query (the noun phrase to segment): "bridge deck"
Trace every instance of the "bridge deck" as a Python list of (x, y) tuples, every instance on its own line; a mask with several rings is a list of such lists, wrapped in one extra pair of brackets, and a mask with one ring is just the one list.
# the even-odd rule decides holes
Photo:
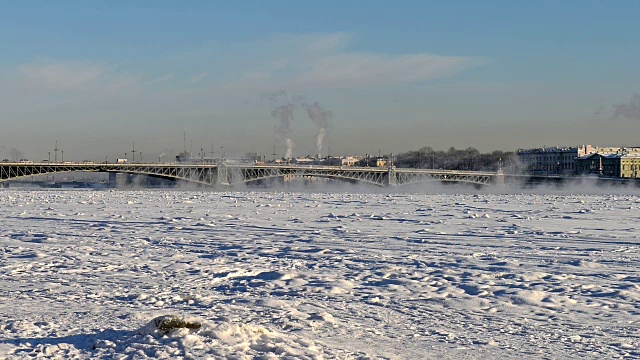
[(321, 177), (338, 179), (346, 181), (371, 183), (380, 186), (404, 185), (428, 181), (466, 182), (485, 185), (496, 181), (500, 175), (492, 172), (464, 171), (433, 169), (417, 169), (386, 167), (358, 167), (315, 165), (233, 163), (208, 164), (194, 163), (124, 163), (90, 162), (77, 163), (71, 162), (58, 163), (40, 162), (17, 162), (12, 163), (0, 163), (0, 182), (22, 177), (74, 171), (103, 172), (114, 172), (147, 175), (198, 182), (203, 184), (229, 186), (240, 183), (266, 180), (272, 178), (297, 177)]

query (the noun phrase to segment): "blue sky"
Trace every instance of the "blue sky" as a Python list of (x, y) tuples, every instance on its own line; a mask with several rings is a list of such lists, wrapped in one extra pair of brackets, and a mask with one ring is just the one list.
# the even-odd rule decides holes
[[(233, 1), (25, 1), (0, 3), (0, 126), (0, 157), (16, 148), (32, 159), (44, 156), (57, 138), (70, 159), (118, 157), (134, 143), (149, 154), (171, 153), (182, 150), (184, 130), (195, 151), (223, 146), (231, 152), (256, 151), (260, 153), (285, 152), (285, 139), (274, 136), (280, 121), (271, 115), (272, 109), (286, 101), (297, 103), (290, 131), (294, 155), (315, 154), (317, 128), (307, 115), (302, 104), (316, 102), (333, 114), (323, 151), (354, 154), (404, 151), (425, 146), (440, 148), (473, 146), (485, 151), (547, 145), (640, 145), (635, 135), (640, 129), (640, 110), (634, 94), (639, 92), (640, 28), (637, 21), (640, 1), (577, 1)], [(268, 94), (285, 90), (288, 96), (273, 100)]]

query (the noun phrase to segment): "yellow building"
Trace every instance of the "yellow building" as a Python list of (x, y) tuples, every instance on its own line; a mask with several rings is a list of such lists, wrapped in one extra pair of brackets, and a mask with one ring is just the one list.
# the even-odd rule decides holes
[(640, 178), (640, 154), (627, 154), (619, 157), (620, 160), (619, 165), (619, 177), (626, 178)]
[(605, 155), (598, 153), (576, 158), (576, 170), (577, 174), (594, 174), (607, 177), (628, 178), (640, 178), (640, 153), (635, 152), (631, 153), (622, 152), (615, 154), (609, 154)]

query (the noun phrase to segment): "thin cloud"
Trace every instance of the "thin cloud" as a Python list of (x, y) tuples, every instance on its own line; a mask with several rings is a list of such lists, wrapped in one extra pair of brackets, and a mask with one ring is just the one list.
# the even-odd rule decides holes
[(47, 92), (72, 92), (76, 91), (89, 92), (103, 90), (120, 90), (137, 86), (141, 82), (139, 76), (118, 71), (119, 66), (102, 63), (59, 61), (48, 61), (23, 64), (18, 67), (17, 76), (14, 80), (18, 87)]
[[(348, 44), (354, 37), (349, 34), (335, 33), (337, 34), (293, 36), (279, 36), (274, 40), (251, 46), (264, 52), (259, 58), (260, 63), (255, 64), (237, 76), (227, 85), (238, 88), (256, 86), (279, 88), (350, 88), (372, 86), (382, 86), (421, 82), (441, 77), (451, 76), (467, 69), (487, 62), (487, 60), (479, 57), (437, 55), (425, 53), (405, 54), (366, 53), (348, 50)], [(270, 51), (271, 60), (266, 56)], [(274, 62), (280, 65), (274, 68)]]
[(331, 34), (311, 36), (303, 40), (306, 47), (308, 51), (314, 52), (335, 51), (344, 47), (353, 39), (353, 35), (345, 33), (334, 33)]
[(300, 65), (304, 70), (294, 76), (287, 82), (293, 87), (355, 87), (392, 85), (406, 83), (415, 83), (440, 77), (449, 76), (482, 62), (480, 59), (464, 57), (456, 57), (425, 54), (407, 55), (399, 55), (395, 56), (375, 54), (345, 53), (325, 57)]
[(150, 83), (156, 83), (165, 82), (171, 80), (175, 77), (175, 74), (169, 73), (171, 74), (166, 74), (153, 79), (148, 82)]
[(108, 84), (107, 89), (113, 91), (120, 90), (133, 87), (139, 84), (141, 81), (139, 76), (121, 76), (112, 81)]
[(208, 75), (208, 73), (204, 72), (203, 72), (191, 78), (191, 82), (195, 84), (196, 83), (198, 83), (205, 79)]
[[(208, 66), (202, 67), (197, 75), (185, 78), (192, 84), (200, 83), (206, 79), (210, 89), (236, 89), (242, 91), (254, 90), (263, 91), (275, 88), (287, 88), (300, 90), (322, 88), (352, 88), (373, 86), (380, 87), (421, 82), (437, 78), (451, 76), (487, 61), (481, 58), (468, 56), (450, 56), (424, 53), (394, 54), (357, 52), (349, 49), (349, 45), (354, 41), (355, 35), (347, 33), (298, 35), (280, 34), (263, 41), (235, 44), (226, 49), (217, 49), (221, 56), (214, 58)], [(111, 65), (104, 63), (47, 61), (43, 63), (26, 64), (19, 67), (19, 73), (25, 86), (41, 90), (69, 91), (88, 90), (99, 91), (101, 87), (108, 91), (157, 84), (171, 81), (177, 77), (168, 65), (165, 74), (152, 78), (141, 69), (131, 69), (126, 73), (122, 72), (123, 65)]]
[[(136, 63), (122, 63), (40, 60), (9, 69), (0, 73), (6, 80), (0, 82), (0, 97), (6, 111), (18, 114), (28, 111), (52, 114), (52, 109), (62, 109), (72, 100), (74, 112), (82, 104), (85, 108), (134, 109), (141, 112), (169, 108), (176, 112), (207, 113), (215, 110), (211, 106), (211, 98), (245, 97), (277, 89), (289, 89), (296, 92), (318, 89), (380, 87), (422, 82), (437, 78), (452, 76), (487, 61), (478, 57), (438, 55), (418, 52), (405, 54), (375, 53), (354, 51), (350, 46), (356, 37), (348, 33), (330, 33), (332, 34), (277, 35), (262, 41), (232, 44), (227, 47), (216, 47), (216, 57), (207, 52), (191, 56), (188, 63), (176, 68), (173, 60), (157, 58), (155, 78), (147, 69), (133, 67)], [(175, 86), (180, 90), (181, 96), (176, 96)], [(190, 69), (191, 73), (181, 72), (185, 68)], [(131, 101), (133, 93), (137, 101)]]
[(58, 63), (34, 64), (27, 64), (19, 66), (19, 71), (26, 85), (32, 87), (56, 90), (70, 90), (80, 88), (101, 80), (107, 71), (107, 67), (102, 64), (96, 64), (76, 62), (62, 62)]

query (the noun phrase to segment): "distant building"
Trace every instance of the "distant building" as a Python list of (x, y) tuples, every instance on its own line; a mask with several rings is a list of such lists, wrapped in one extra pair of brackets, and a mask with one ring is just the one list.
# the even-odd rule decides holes
[(640, 178), (640, 151), (637, 151), (638, 148), (630, 148), (635, 150), (630, 151), (626, 148), (622, 148), (615, 153), (604, 154), (596, 153), (576, 159), (576, 174), (593, 174), (608, 177), (631, 178)]
[(358, 156), (343, 156), (341, 157), (328, 157), (321, 160), (320, 162), (322, 165), (339, 166), (354, 166), (358, 164), (363, 159)]
[[(640, 154), (632, 153), (634, 154), (628, 153), (630, 154), (619, 155), (615, 162), (615, 168), (614, 166), (611, 172), (617, 174), (612, 176), (624, 178), (640, 178)], [(606, 175), (606, 167), (605, 169), (605, 177)]]
[(317, 163), (316, 159), (309, 157), (305, 157), (301, 158), (294, 158), (290, 160), (291, 165), (292, 164), (303, 165), (312, 165)]
[(175, 158), (176, 162), (185, 163), (194, 163), (209, 164), (213, 164), (219, 161), (220, 159), (212, 157), (207, 157), (204, 152), (198, 153), (198, 157), (193, 157), (193, 154), (190, 152), (181, 152)]
[(361, 159), (358, 165), (360, 166), (367, 167), (386, 167), (388, 163), (388, 159), (383, 157), (372, 157), (366, 156), (365, 158)]
[[(597, 147), (590, 145), (582, 145), (574, 147), (546, 147), (534, 149), (518, 150), (517, 155), (525, 172), (536, 175), (560, 175), (583, 174), (590, 173), (595, 174), (604, 172), (604, 166), (601, 162), (607, 163), (609, 167), (612, 166), (607, 159), (611, 159), (616, 156), (620, 156), (624, 155), (630, 157), (634, 155), (640, 156), (640, 147)], [(612, 154), (614, 157), (607, 157)]]
[(602, 157), (603, 159), (604, 155), (596, 153), (586, 155), (582, 156), (576, 158), (576, 169), (575, 173), (579, 175), (594, 174), (601, 175), (603, 171)]
[(244, 158), (246, 161), (256, 163), (260, 163), (265, 161), (264, 157), (255, 152), (249, 152), (247, 153), (246, 153)]
[(176, 156), (176, 161), (179, 162), (191, 162), (192, 160), (192, 154), (189, 152), (185, 152), (187, 151), (179, 153), (180, 154)]
[(574, 174), (576, 170), (576, 158), (594, 153), (596, 152), (596, 148), (590, 145), (581, 145), (574, 147), (546, 147), (533, 149), (519, 150), (517, 152), (518, 158), (524, 170), (529, 173), (537, 175), (565, 175)]
[(362, 158), (358, 156), (345, 156), (347, 157), (342, 157), (341, 167), (342, 166), (355, 166)]

